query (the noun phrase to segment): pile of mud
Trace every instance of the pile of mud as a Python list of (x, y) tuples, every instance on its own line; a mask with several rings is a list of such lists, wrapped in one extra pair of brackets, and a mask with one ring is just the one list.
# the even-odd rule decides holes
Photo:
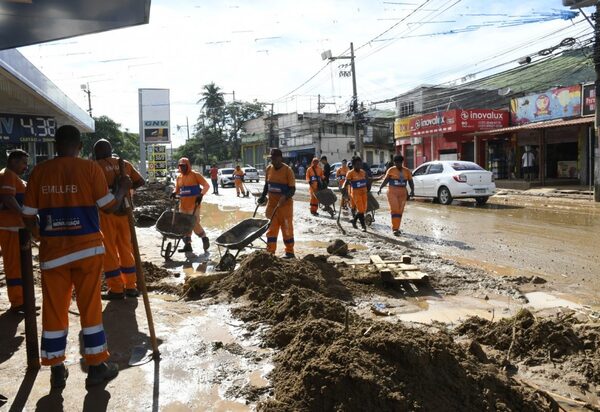
[(155, 224), (157, 220), (164, 211), (172, 208), (172, 203), (169, 198), (172, 188), (161, 183), (149, 183), (137, 189), (133, 197), (134, 211), (134, 216), (136, 220), (136, 226), (141, 227), (149, 227)]
[(247, 298), (251, 303), (233, 312), (250, 326), (269, 325), (264, 334), (266, 344), (279, 349), (271, 376), (275, 396), (259, 405), (259, 410), (271, 411), (322, 410), (455, 410), (472, 411), (489, 410), (552, 411), (558, 409), (554, 401), (521, 386), (505, 376), (491, 363), (483, 363), (461, 346), (455, 343), (449, 334), (441, 332), (433, 334), (421, 329), (413, 329), (401, 325), (362, 319), (351, 310), (352, 294), (340, 279), (342, 274), (322, 257), (308, 256), (301, 260), (283, 260), (262, 251), (247, 256), (239, 268), (224, 278), (210, 285), (207, 291), (214, 295), (224, 292), (230, 296)]
[(150, 291), (167, 293), (172, 294), (181, 294), (181, 288), (179, 287), (164, 281), (173, 277), (173, 273), (150, 262), (144, 261), (142, 265), (145, 277), (147, 289)]
[(578, 370), (592, 383), (600, 384), (600, 327), (587, 324), (580, 324), (572, 314), (554, 318), (537, 318), (528, 310), (522, 309), (513, 317), (493, 322), (477, 317), (473, 317), (468, 319), (456, 329), (456, 333), (468, 336), (482, 344), (487, 345), (500, 352), (508, 360), (522, 361), (527, 366), (544, 364), (548, 362), (559, 363), (567, 363), (574, 366)]

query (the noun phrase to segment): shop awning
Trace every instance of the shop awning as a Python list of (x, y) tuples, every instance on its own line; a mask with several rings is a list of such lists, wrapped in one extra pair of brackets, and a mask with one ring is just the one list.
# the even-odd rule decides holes
[(589, 117), (583, 117), (571, 119), (557, 119), (540, 122), (534, 122), (521, 125), (492, 130), (469, 133), (470, 136), (483, 136), (507, 134), (510, 133), (525, 130), (530, 130), (551, 128), (580, 125), (583, 124), (594, 123), (594, 116)]
[(2, 15), (2, 24), (0, 24), (0, 50), (13, 48), (77, 36), (148, 23), (150, 8), (150, 0), (7, 0), (0, 2), (0, 15)]

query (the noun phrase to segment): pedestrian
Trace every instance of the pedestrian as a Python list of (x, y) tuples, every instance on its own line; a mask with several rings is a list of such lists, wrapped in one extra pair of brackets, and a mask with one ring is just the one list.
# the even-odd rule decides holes
[(215, 164), (213, 164), (209, 172), (213, 189), (213, 194), (219, 195), (218, 194), (218, 169)]
[[(109, 291), (102, 297), (107, 300), (122, 300), (126, 297), (136, 298), (140, 295), (137, 286), (137, 277), (136, 268), (132, 245), (130, 228), (127, 213), (122, 210), (115, 213), (100, 212), (100, 227), (104, 237), (103, 241), (105, 249), (104, 260), (104, 276)], [(121, 174), (119, 162), (122, 162), (123, 171), (132, 181), (132, 189), (136, 189), (145, 184), (144, 180), (136, 169), (129, 162), (113, 157), (111, 144), (106, 139), (99, 139), (94, 146), (94, 157), (104, 173), (109, 189), (114, 196), (118, 191), (118, 178)]]
[(241, 197), (239, 195), (246, 196), (245, 189), (244, 191), (243, 183), (245, 175), (245, 173), (238, 164), (233, 173), (234, 182), (236, 190), (237, 197)]
[(368, 180), (366, 172), (362, 168), (362, 159), (358, 156), (354, 156), (352, 160), (353, 169), (347, 173), (343, 189), (349, 186), (351, 187), (350, 195), (356, 211), (351, 222), (354, 228), (357, 228), (357, 220), (360, 221), (363, 233), (367, 231), (365, 221), (365, 215), (367, 208), (367, 192)]
[(109, 357), (107, 342), (102, 322), (101, 279), (104, 249), (98, 209), (114, 212), (131, 187), (131, 179), (127, 176), (118, 176), (119, 188), (116, 196), (109, 191), (103, 171), (97, 163), (78, 157), (82, 146), (79, 130), (72, 125), (62, 125), (55, 133), (56, 158), (39, 163), (31, 173), (24, 198), (23, 213), (28, 229), (34, 230), (37, 225), (35, 217), (39, 217), (40, 246), (39, 251), (43, 302), (42, 313), (41, 364), (51, 366), (51, 387), (55, 389), (65, 387), (68, 371), (64, 365), (68, 328), (68, 313), (74, 287), (82, 330), (83, 356), (89, 368), (85, 386), (98, 385), (117, 376), (118, 365), (106, 362)]
[[(377, 193), (381, 194), (382, 189), (389, 183), (387, 196), (391, 214), (392, 231), (395, 236), (401, 235), (400, 227), (405, 205), (408, 198), (414, 196), (414, 183), (412, 177), (411, 171), (407, 168), (403, 166), (404, 159), (402, 155), (396, 155), (394, 158), (394, 166), (388, 169), (386, 173), (385, 178), (380, 187)], [(407, 183), (411, 189), (409, 194), (406, 188)]]
[(6, 168), (0, 170), (0, 247), (2, 251), (2, 255), (10, 308), (11, 312), (24, 312), (23, 290), (21, 272), (20, 255), (19, 230), (25, 227), (21, 214), (21, 210), (26, 187), (25, 183), (20, 177), (27, 171), (28, 152), (18, 149), (12, 151), (8, 156)]
[[(201, 204), (203, 197), (208, 191), (210, 187), (208, 183), (202, 175), (192, 169), (191, 164), (188, 158), (182, 157), (178, 163), (178, 167), (179, 173), (176, 180), (175, 188), (171, 195), (173, 199), (179, 194), (179, 212), (190, 215), (195, 214), (195, 224), (193, 228), (193, 232), (202, 239), (204, 252), (209, 249), (210, 243), (205, 231), (202, 227), (200, 221), (200, 214)], [(192, 252), (192, 231), (184, 237), (184, 247), (178, 252)]]
[(290, 167), (284, 164), (281, 149), (270, 149), (271, 163), (267, 168), (265, 174), (265, 183), (262, 194), (258, 201), (259, 204), (267, 204), (265, 215), (272, 221), (266, 234), (267, 238), (267, 251), (274, 254), (276, 252), (278, 232), (281, 229), (285, 250), (284, 258), (295, 258), (294, 249), (293, 208), (293, 197), (296, 190), (294, 174)]
[(298, 167), (298, 176), (302, 178), (305, 177), (305, 168), (303, 164), (300, 164)]
[(318, 207), (319, 203), (315, 193), (321, 189), (324, 176), (323, 175), (323, 171), (319, 165), (319, 161), (316, 157), (311, 161), (311, 165), (308, 169), (306, 173), (306, 180), (309, 184), (310, 204), (310, 213), (314, 216), (318, 216)]
[(348, 195), (342, 191), (342, 187), (345, 181), (347, 174), (349, 170), (347, 166), (347, 159), (342, 159), (341, 166), (337, 169), (336, 174), (337, 181), (338, 183), (338, 187), (342, 193), (342, 197), (341, 206), (343, 210), (347, 213)]
[(522, 160), (523, 176), (526, 180), (531, 181), (532, 176), (535, 162), (535, 154), (531, 150), (530, 146), (525, 146), (525, 151), (522, 156)]
[(323, 185), (326, 189), (329, 185), (329, 180), (331, 172), (331, 166), (328, 162), (327, 157), (323, 155), (320, 160), (323, 165)]

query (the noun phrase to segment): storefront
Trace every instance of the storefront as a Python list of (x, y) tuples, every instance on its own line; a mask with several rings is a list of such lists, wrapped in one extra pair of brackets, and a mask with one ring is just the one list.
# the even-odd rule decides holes
[(407, 167), (414, 168), (425, 162), (433, 160), (463, 160), (476, 161), (476, 148), (471, 133), (478, 131), (502, 128), (508, 125), (509, 116), (508, 111), (497, 110), (473, 109), (471, 110), (454, 110), (410, 117), (396, 120), (395, 125), (396, 152), (404, 155)]
[[(588, 184), (592, 181), (594, 140), (593, 131), (593, 117), (581, 117), (592, 115), (595, 107), (595, 100), (591, 100), (587, 90), (588, 98), (582, 97), (582, 85), (572, 86), (552, 89), (545, 92), (517, 98), (511, 101), (511, 127), (474, 133), (474, 144), (477, 148), (477, 162), (493, 172), (497, 180), (531, 180), (533, 185), (558, 184)], [(525, 174), (526, 156), (533, 160), (533, 177)], [(524, 155), (529, 151), (530, 155)]]

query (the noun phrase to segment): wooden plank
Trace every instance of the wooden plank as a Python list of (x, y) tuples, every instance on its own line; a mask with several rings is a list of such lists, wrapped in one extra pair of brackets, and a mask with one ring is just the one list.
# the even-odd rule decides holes
[(394, 280), (399, 281), (427, 281), (429, 277), (427, 273), (422, 272), (418, 271), (410, 271), (408, 272), (400, 272), (395, 274), (394, 279)]
[(417, 271), (421, 269), (418, 267), (419, 266), (407, 264), (398, 263), (391, 266), (395, 268), (396, 269), (402, 271)]
[(376, 255), (370, 255), (370, 259), (371, 263), (375, 265), (378, 270), (381, 277), (384, 282), (393, 281), (394, 275), (392, 271), (383, 260), (380, 256)]
[(402, 255), (402, 263), (409, 264), (413, 263), (412, 262), (412, 260), (411, 256), (407, 255)]
[[(361, 266), (373, 264), (373, 262), (369, 261), (361, 261), (353, 262), (343, 261), (343, 263), (349, 266)], [(384, 263), (389, 264), (399, 264), (404, 263), (400, 260), (385, 260)], [(335, 263), (339, 263), (337, 260)]]

